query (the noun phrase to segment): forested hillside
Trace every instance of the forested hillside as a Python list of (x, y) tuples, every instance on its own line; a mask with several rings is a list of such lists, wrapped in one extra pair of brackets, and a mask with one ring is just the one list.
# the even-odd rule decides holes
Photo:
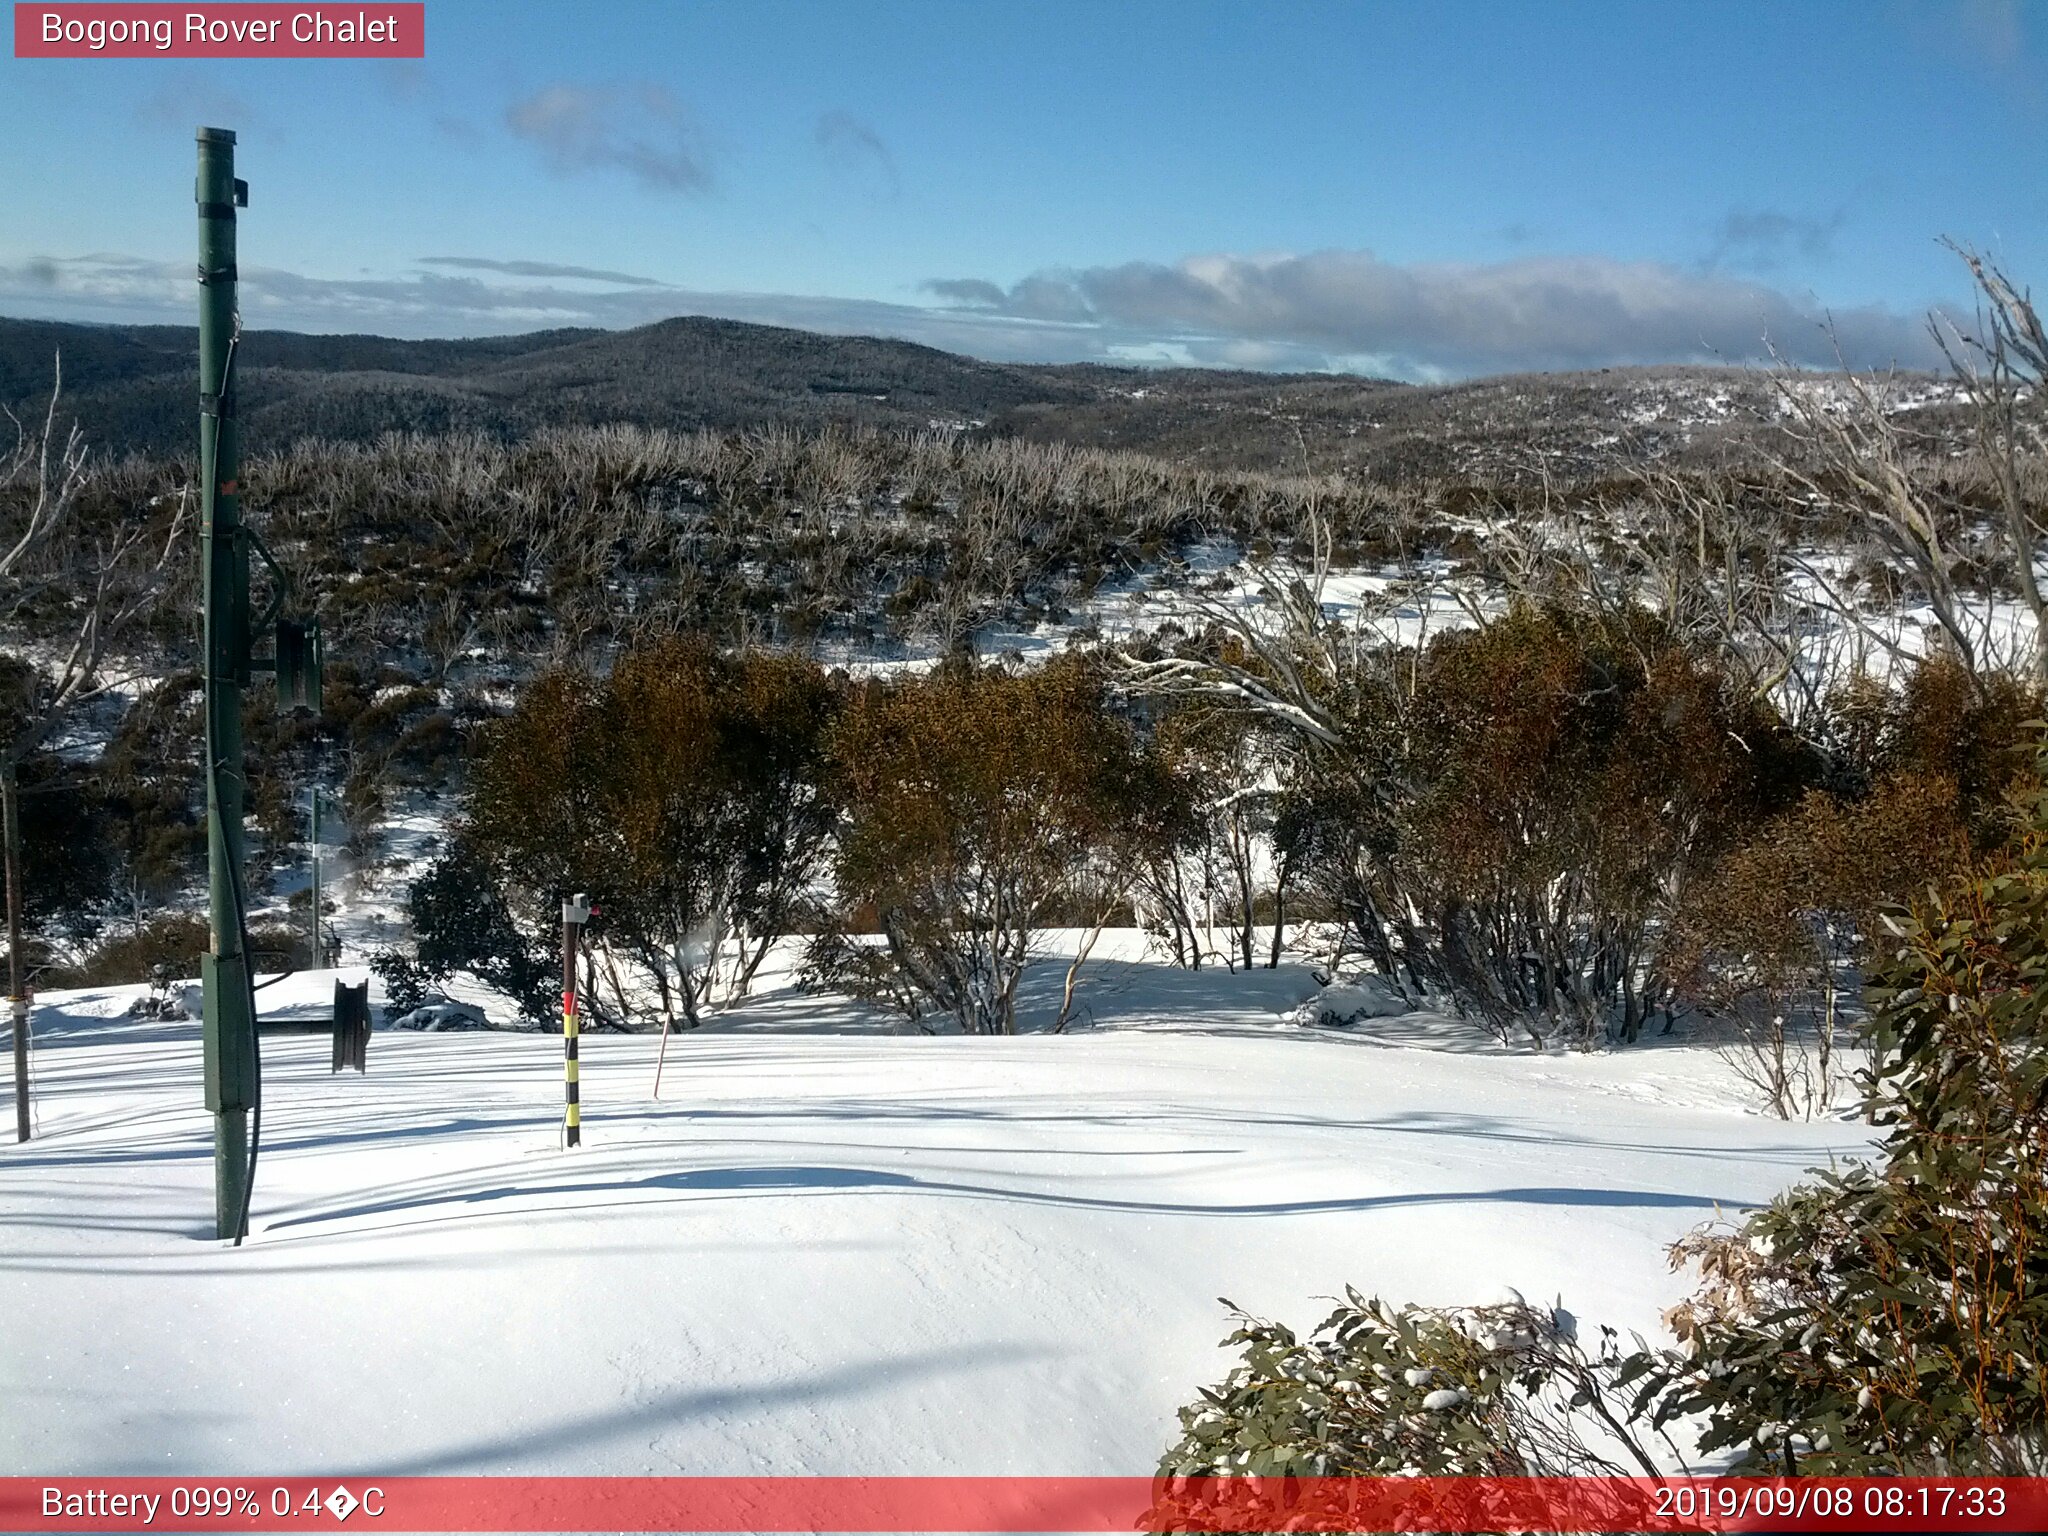
[[(1777, 448), (1783, 410), (1767, 376), (1754, 370), (1664, 367), (1502, 377), (1420, 387), (1351, 375), (985, 362), (902, 341), (820, 334), (695, 316), (624, 331), (561, 330), (483, 339), (406, 341), (374, 336), (248, 332), (239, 363), (245, 441), (252, 449), (279, 449), (306, 438), (365, 443), (391, 432), (476, 433), (510, 442), (545, 427), (626, 424), (675, 430), (834, 426), (945, 433), (1146, 452), (1179, 466), (1219, 471), (1346, 472), (1369, 479), (1605, 472), (1655, 461), (1704, 466), (1753, 461)], [(102, 452), (187, 453), (194, 436), (196, 333), (186, 328), (71, 325), (0, 318), (0, 403), (22, 415), (46, 404), (53, 356), (65, 360), (65, 413)], [(1952, 391), (1928, 379), (1908, 382), (1900, 398), (1933, 430), (1951, 428)]]

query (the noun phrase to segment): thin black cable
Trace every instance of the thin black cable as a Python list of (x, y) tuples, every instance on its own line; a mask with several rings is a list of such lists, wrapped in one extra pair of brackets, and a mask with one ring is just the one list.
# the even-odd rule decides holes
[[(242, 1199), (232, 1246), (240, 1247), (248, 1231), (254, 1177), (260, 1150), (262, 1097), (260, 1050), (256, 999), (247, 924), (247, 904), (242, 873), (227, 826), (222, 826), (221, 833), (229, 876), (242, 972), (245, 984), (250, 1035), (252, 1075), (250, 1085), (250, 1138), (243, 1176)], [(209, 488), (214, 497), (219, 495), (218, 463), (221, 411), (227, 408), (240, 325), (237, 312), (226, 351), (215, 412), (212, 418), (214, 485)], [(209, 771), (216, 814), (221, 803), (221, 762), (209, 743)]]
[(252, 1068), (251, 1087), (251, 1124), (248, 1154), (243, 1181), (242, 1202), (233, 1246), (238, 1248), (247, 1234), (261, 1135), (262, 1094), (260, 1034), (246, 918), (247, 910), (241, 870), (238, 862), (230, 859), (231, 885), (234, 901), (243, 972), (247, 990)]

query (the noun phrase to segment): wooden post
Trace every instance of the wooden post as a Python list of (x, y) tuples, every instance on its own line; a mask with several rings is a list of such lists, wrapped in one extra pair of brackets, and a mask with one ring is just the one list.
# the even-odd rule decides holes
[(8, 935), (10, 956), (9, 997), (18, 1140), (25, 1143), (31, 1136), (28, 1060), (29, 1054), (29, 1009), (24, 986), (21, 917), (21, 852), (18, 807), (17, 765), (10, 761), (0, 768), (0, 819), (4, 819), (4, 854)]
[(665, 1009), (662, 1033), (657, 1055), (657, 1067), (654, 1079), (653, 1097), (658, 1100), (666, 1048), (671, 1030), (672, 1014)]

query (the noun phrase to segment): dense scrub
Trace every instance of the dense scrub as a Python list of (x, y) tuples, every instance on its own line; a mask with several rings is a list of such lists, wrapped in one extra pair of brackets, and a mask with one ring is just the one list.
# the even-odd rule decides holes
[(1775, 1111), (1787, 1117), (1835, 1108), (1848, 1084), (1838, 1054), (1862, 1025), (1861, 978), (1890, 942), (1881, 920), (1886, 907), (1922, 896), (1930, 884), (2008, 846), (2022, 831), (2037, 772), (2029, 723), (2048, 705), (2038, 690), (2002, 675), (1974, 682), (1953, 658), (1939, 657), (1913, 670), (1895, 691), (1857, 684), (1839, 702), (1843, 748), (1825, 760), (1830, 787), (1808, 787), (1795, 804), (1742, 831), (1727, 855), (1707, 873), (1671, 926), (1671, 970), (1675, 985), (1718, 1022), (1734, 1063)]
[(1365, 656), (1332, 705), (1342, 723), (1339, 738), (1303, 759), (1289, 831), (1303, 880), (1334, 906), (1375, 970), (1417, 998), (1446, 992), (1498, 1033), (1593, 1039), (1612, 1026), (1620, 1039), (1635, 1039), (1654, 1010), (1672, 1003), (1672, 979), (1661, 950), (1664, 923), (1698, 875), (1741, 833), (1786, 800), (1811, 768), (1770, 711), (1730, 687), (1722, 671), (1640, 610), (1603, 617), (1531, 606), (1478, 630), (1445, 634), (1412, 659), (1396, 653)]
[[(1705, 465), (1682, 471), (1625, 463), (1573, 475), (1552, 464), (1537, 479), (1505, 468), (1374, 477), (1306, 460), (1268, 470), (1209, 468), (1132, 451), (921, 432), (765, 427), (736, 433), (611, 426), (541, 428), (510, 442), (485, 434), (388, 434), (360, 442), (305, 440), (248, 454), (243, 504), (318, 605), (338, 654), (367, 667), (397, 663), (428, 684), (487, 660), (515, 668), (534, 657), (605, 649), (652, 629), (700, 629), (728, 642), (885, 647), (913, 641), (946, 646), (992, 624), (1023, 629), (1069, 617), (1105, 584), (1162, 572), (1200, 543), (1282, 560), (1323, 556), (1333, 567), (1405, 568), (1438, 556), (1505, 583), (1534, 540), (1581, 545), (1610, 575), (1653, 584), (1663, 573), (1642, 567), (1644, 524), (1674, 511), (1702, 555), (1748, 563), (1771, 555), (1773, 543), (1842, 541), (1853, 530), (1809, 487), (1769, 464)], [(1907, 467), (1945, 500), (1942, 531), (1965, 582), (1998, 584), (1998, 562), (1972, 527), (1996, 499), (1984, 467), (1926, 446)], [(81, 497), (80, 518), (91, 527), (176, 501), (192, 470), (183, 458), (103, 457)], [(155, 639), (174, 660), (191, 655), (192, 571), (163, 604)], [(1873, 601), (1896, 600), (1897, 582), (1873, 557), (1858, 575)], [(1710, 528), (1697, 528), (1693, 501), (1720, 509)]]
[(1678, 1424), (1697, 1437), (1697, 1454), (1749, 1474), (2041, 1476), (2048, 1467), (2048, 1051), (2048, 791), (2034, 791), (2017, 846), (1888, 915), (1872, 974), (1876, 1056), (1860, 1087), (1886, 1138), (1876, 1159), (1816, 1175), (1732, 1228), (1700, 1230), (1673, 1248), (1673, 1263), (1699, 1266), (1700, 1289), (1666, 1316), (1679, 1347), (1622, 1349), (1610, 1333), (1584, 1344), (1569, 1313), (1510, 1300), (1473, 1308), (1406, 1308), (1354, 1295), (1308, 1338), (1243, 1314), (1230, 1339), (1242, 1360), (1181, 1414), (1181, 1437), (1161, 1459), (1162, 1474), (1554, 1474), (1683, 1470)]
[(321, 593), (322, 611), (341, 644), (400, 645), (439, 675), (471, 653), (569, 655), (657, 629), (694, 629), (731, 641), (886, 648), (914, 641), (947, 648), (992, 622), (1025, 628), (1064, 617), (1106, 582), (1125, 579), (1211, 538), (1286, 548), (1296, 535), (1300, 505), (1322, 498), (1342, 513), (1346, 538), (1360, 554), (1383, 559), (1422, 539), (1416, 500), (1325, 478), (1193, 473), (1143, 456), (919, 434), (677, 433), (621, 427), (545, 431), (509, 447), (481, 438), (387, 438), (363, 447), (312, 443), (251, 465), (249, 505), (273, 512), (272, 536)]
[[(833, 879), (841, 903), (873, 913), (886, 949), (868, 960), (886, 979), (888, 995), (935, 1006), (968, 1034), (1014, 1034), (1017, 1029), (1017, 989), (1041, 928), (1070, 923), (1097, 930), (1126, 903), (1132, 870), (1156, 830), (1143, 811), (1146, 781), (1134, 732), (1106, 708), (1100, 679), (1083, 664), (1067, 662), (1016, 676), (959, 664), (915, 683), (863, 688), (832, 733), (832, 788), (844, 812)], [(1052, 1027), (1064, 1027), (1072, 986)]]
[(1113, 651), (1026, 670), (956, 659), (926, 673), (858, 684), (784, 651), (725, 652), (694, 636), (647, 641), (602, 674), (572, 664), (547, 672), (478, 737), (456, 848), (412, 896), (419, 955), (385, 962), (410, 995), (458, 968), (493, 977), (538, 1020), (547, 1017), (545, 962), (560, 896), (581, 889), (599, 898), (592, 977), (614, 1021), (689, 1025), (744, 994), (776, 936), (806, 934), (813, 981), (891, 1005), (920, 1026), (993, 1033), (1066, 1025), (1083, 970), (1077, 959), (1056, 1013), (1020, 1021), (1016, 991), (1041, 929), (1139, 922), (1173, 964), (1275, 964), (1292, 914), (1325, 938), (1320, 961), (1338, 974), (1367, 967), (1414, 1001), (1460, 1011), (1504, 1040), (1626, 1042), (1687, 1012), (1716, 1029), (1780, 1114), (1828, 1108), (1863, 1018), (1855, 996), (1882, 910), (2015, 836), (2014, 799), (2033, 782), (2024, 726), (2043, 701), (2017, 681), (1972, 678), (1938, 655), (1890, 691), (1859, 684), (1827, 699), (1828, 742), (1803, 736), (1708, 648), (1642, 610), (1520, 604), (1483, 625), (1347, 653), (1319, 682), (1325, 735), (1305, 743), (1244, 702), (1154, 691)]

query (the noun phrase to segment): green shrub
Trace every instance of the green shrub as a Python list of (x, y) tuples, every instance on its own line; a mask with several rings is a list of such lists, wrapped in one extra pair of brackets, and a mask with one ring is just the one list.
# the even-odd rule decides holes
[(184, 980), (198, 976), (199, 957), (210, 945), (210, 929), (206, 917), (192, 913), (171, 912), (158, 914), (139, 926), (106, 938), (89, 951), (78, 970), (78, 985), (107, 986), (150, 981), (157, 965), (168, 966), (173, 976)]
[(1499, 1476), (1655, 1473), (1656, 1465), (1618, 1411), (1626, 1361), (1609, 1329), (1590, 1348), (1579, 1341), (1576, 1320), (1561, 1308), (1534, 1308), (1512, 1294), (1498, 1304), (1459, 1308), (1396, 1307), (1347, 1290), (1345, 1302), (1307, 1338), (1233, 1309), (1240, 1326), (1224, 1343), (1243, 1354), (1222, 1382), (1180, 1413), (1181, 1437), (1159, 1463), (1162, 1476)]
[(415, 942), (414, 956), (387, 948), (372, 956), (371, 967), (385, 982), (387, 1013), (396, 1016), (424, 1005), (431, 991), (455, 974), (465, 970), (517, 1002), (522, 1017), (535, 1024), (558, 1024), (560, 964), (548, 947), (549, 934), (523, 930), (509, 911), (493, 869), (469, 840), (458, 838), (412, 887), (408, 896), (408, 911)]
[(1838, 1475), (1874, 1473), (2039, 1475), (2048, 1470), (2048, 955), (2048, 790), (2031, 802), (2031, 829), (2011, 860), (1929, 894), (1912, 915), (1889, 920), (1896, 946), (1879, 958), (1872, 977), (1875, 1060), (1867, 1085), (1875, 1120), (1890, 1130), (1876, 1161), (1818, 1175), (1728, 1233), (1697, 1235), (1675, 1251), (1704, 1269), (1701, 1293), (1670, 1316), (1687, 1349), (1661, 1362), (1648, 1382), (1658, 1417), (1704, 1415), (1703, 1450), (1736, 1450), (1740, 1467)]

